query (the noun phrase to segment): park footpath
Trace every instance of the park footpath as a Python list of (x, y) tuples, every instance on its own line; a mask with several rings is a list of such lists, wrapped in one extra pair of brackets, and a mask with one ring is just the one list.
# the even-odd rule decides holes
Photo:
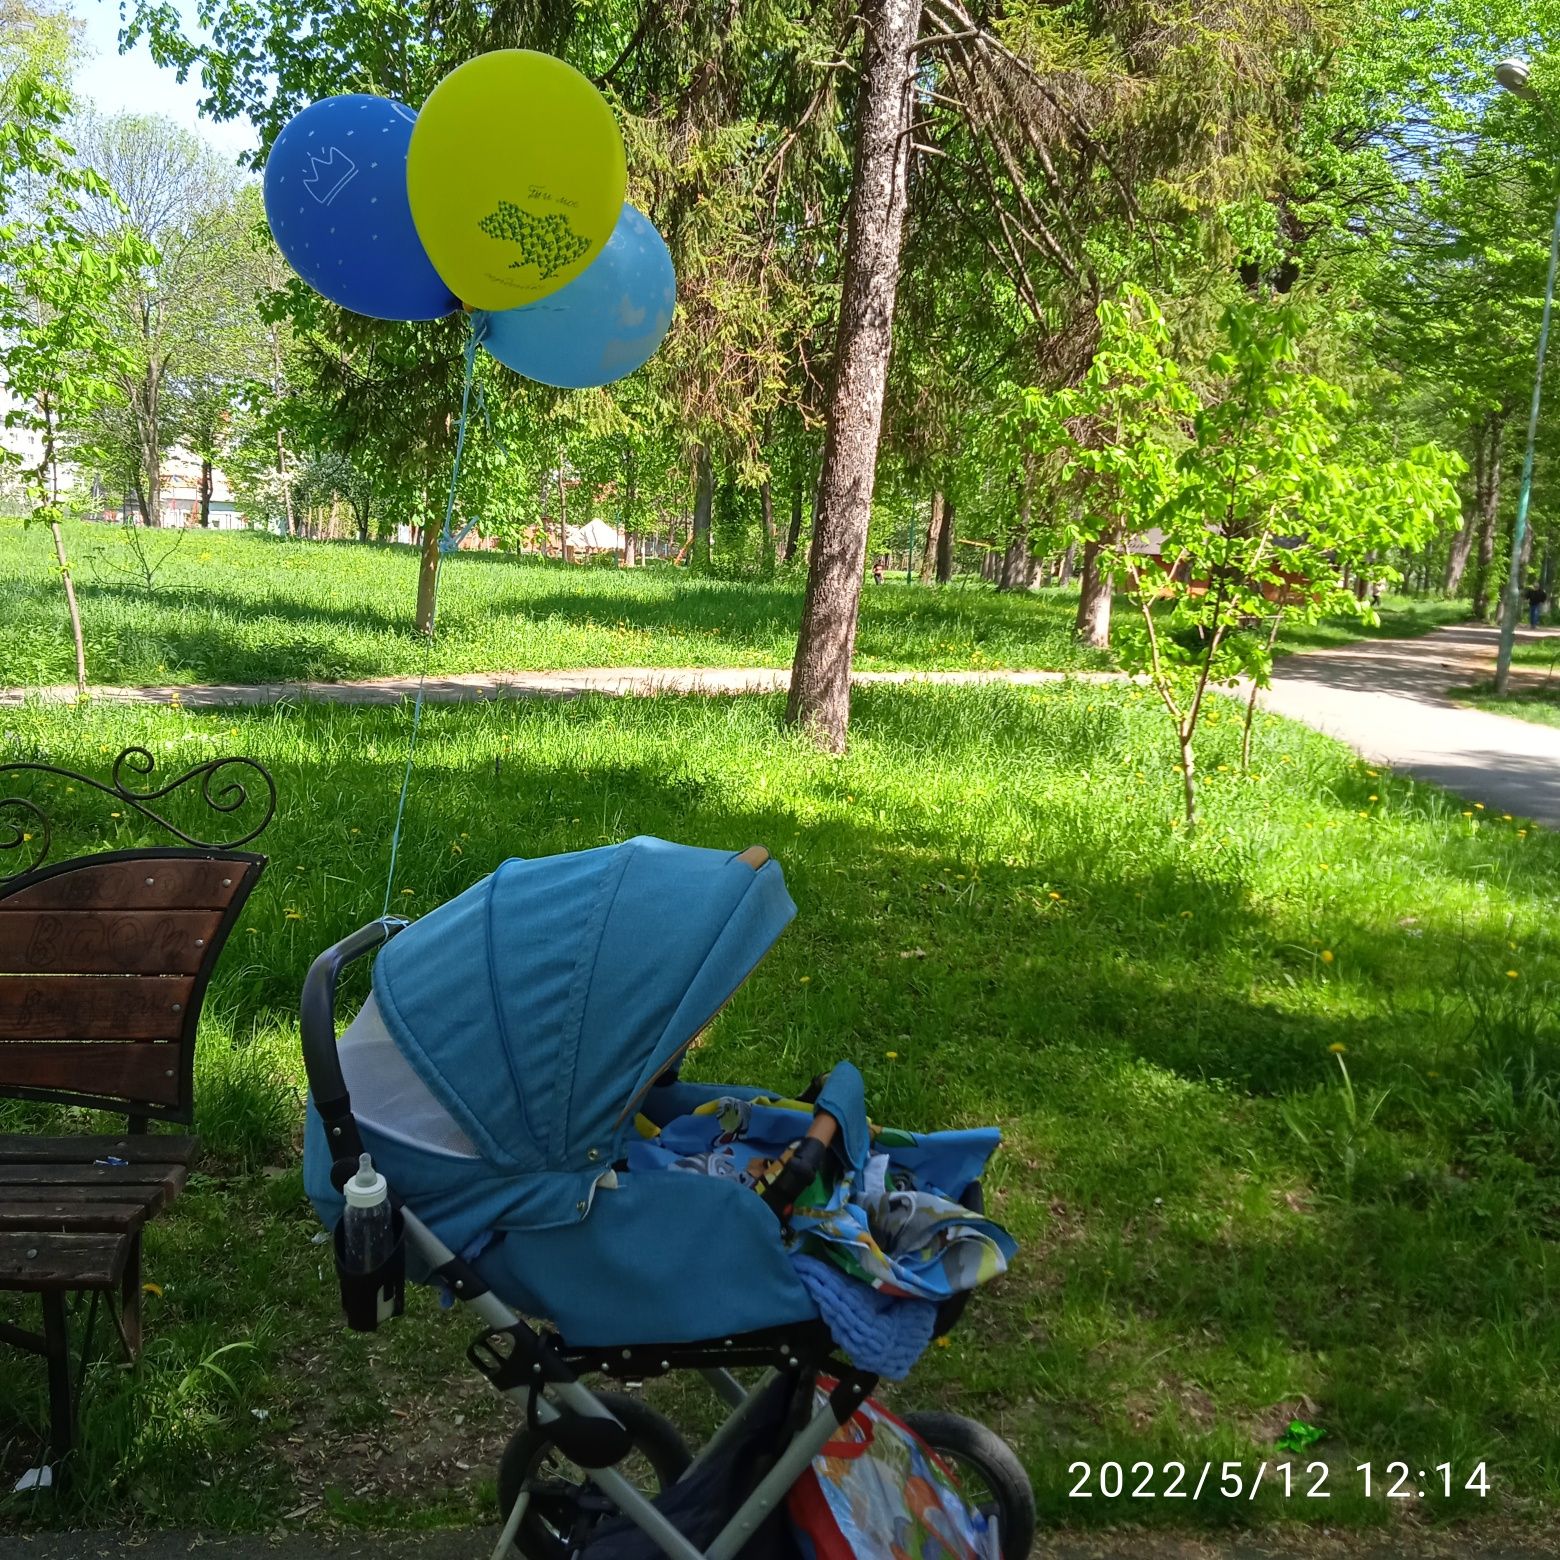
[[(1363, 641), (1343, 648), (1305, 652), (1278, 659), (1270, 688), (1259, 695), (1263, 707), (1342, 740), (1368, 760), (1434, 783), (1484, 805), (1560, 829), (1560, 728), (1460, 706), (1447, 690), (1491, 679), (1497, 640), (1495, 628), (1472, 624), (1446, 628), (1415, 639)], [(749, 667), (685, 669), (608, 668), (526, 673), (498, 672), (429, 676), (422, 689), (425, 701), (438, 704), (584, 696), (735, 695), (786, 691), (790, 669)], [(189, 709), (277, 705), (289, 701), (391, 705), (415, 698), (419, 683), (413, 676), (354, 681), (140, 687), (92, 687), (89, 697), (104, 704), (180, 706)], [(955, 686), (998, 683), (1031, 688), (1066, 681), (1119, 681), (1119, 674), (1033, 671), (858, 671), (852, 682), (862, 686), (916, 684)], [(75, 688), (67, 685), (28, 689), (0, 689), (0, 709), (33, 701), (74, 703)], [(1549, 641), (1560, 659), (1560, 630), (1520, 632), (1519, 642)], [(1513, 676), (1522, 683), (1541, 682), (1546, 674), (1520, 668)]]

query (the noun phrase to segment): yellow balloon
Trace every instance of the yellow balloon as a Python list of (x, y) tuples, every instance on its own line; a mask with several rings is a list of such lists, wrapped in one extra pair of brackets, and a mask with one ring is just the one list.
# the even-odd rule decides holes
[(407, 162), (408, 193), (415, 226), (434, 268), (464, 305), (492, 311), (518, 308), (561, 288), (587, 268), (609, 239), (622, 211), (626, 190), (626, 163), (621, 134), (609, 105), (586, 77), (555, 57), (529, 50), (501, 50), (481, 55), (456, 68), (429, 94), (413, 128)]

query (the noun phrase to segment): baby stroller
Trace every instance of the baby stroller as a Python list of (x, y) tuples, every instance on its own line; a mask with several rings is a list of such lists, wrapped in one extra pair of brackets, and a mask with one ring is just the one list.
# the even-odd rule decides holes
[[(687, 1083), (678, 1076), (683, 1055), (795, 915), (779, 867), (760, 846), (735, 854), (640, 838), (617, 846), (536, 860), (514, 860), (416, 923), (379, 919), (318, 956), (304, 985), (300, 1028), (311, 1096), (305, 1151), (306, 1190), (341, 1250), (342, 1189), (366, 1150), (389, 1184), (397, 1252), (374, 1274), (341, 1274), (348, 1323), (365, 1331), (401, 1309), (406, 1275), (474, 1308), (485, 1329), (467, 1351), (472, 1364), (527, 1414), (500, 1463), (499, 1496), (506, 1523), (494, 1560), (516, 1548), (528, 1560), (724, 1560), (792, 1554), (780, 1516), (790, 1490), (871, 1396), (879, 1374), (851, 1363), (786, 1248), (805, 1191), (866, 1166), (871, 1148), (860, 1073), (843, 1062), (802, 1095), (810, 1113), (755, 1190), (749, 1179), (631, 1169), (646, 1137), (712, 1108), (768, 1109), (763, 1090)], [(905, 1422), (965, 1480), (968, 1497), (988, 1517), (1005, 1560), (1027, 1555), (1034, 1528), (1033, 1492), (1013, 1453), (987, 1429), (952, 1414), (906, 1415)], [(695, 1459), (672, 1423), (635, 1396), (585, 1386), (587, 1374), (626, 1384), (688, 1369), (700, 1372), (731, 1413)], [(936, 1167), (938, 1187), (980, 1218), (980, 1173), (998, 1137), (994, 1132), (895, 1135), (902, 1162)], [(338, 1042), (334, 995), (344, 967), (377, 949), (372, 996)], [(638, 1489), (620, 1470), (630, 1455), (652, 1466), (659, 1493)], [(966, 1289), (936, 1306), (935, 1333), (946, 1334), (969, 1299)], [(732, 1372), (760, 1366), (760, 1384), (746, 1388)], [(564, 1458), (581, 1472), (567, 1479), (551, 1471)], [(557, 1328), (538, 1332), (517, 1311)]]

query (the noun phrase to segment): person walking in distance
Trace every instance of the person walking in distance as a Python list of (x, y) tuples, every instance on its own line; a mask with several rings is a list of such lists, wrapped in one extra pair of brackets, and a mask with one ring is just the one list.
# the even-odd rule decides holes
[(1542, 610), (1548, 599), (1548, 595), (1541, 584), (1535, 581), (1528, 586), (1526, 593), (1530, 627), (1535, 629), (1539, 627)]

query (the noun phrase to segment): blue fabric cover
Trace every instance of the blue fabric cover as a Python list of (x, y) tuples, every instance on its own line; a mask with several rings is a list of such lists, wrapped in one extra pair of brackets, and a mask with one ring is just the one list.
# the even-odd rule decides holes
[[(535, 1229), (513, 1218), (514, 1180), (472, 1160), (407, 1146), (364, 1128), (364, 1144), (389, 1182), (445, 1244), (459, 1253), (488, 1231), (496, 1235), (473, 1264), (498, 1296), (518, 1311), (553, 1322), (572, 1345), (690, 1342), (817, 1318), (817, 1310), (786, 1255), (775, 1216), (751, 1190), (694, 1175), (619, 1175), (617, 1187), (599, 1186), (584, 1221)], [(306, 1124), (305, 1188), (324, 1224), (332, 1228), (341, 1214), (342, 1198), (330, 1182), (329, 1154), (322, 1125), (311, 1105)]]
[[(532, 861), (515, 860), (405, 929), (383, 949), (374, 968), (374, 988), (384, 1023), (408, 1062), (480, 1151), (478, 1160), (409, 1146), (363, 1128), (364, 1144), (396, 1190), (448, 1246), (459, 1253), (489, 1230), (496, 1236), (474, 1263), (495, 1292), (517, 1309), (552, 1320), (573, 1344), (691, 1341), (815, 1318), (816, 1308), (788, 1262), (774, 1215), (750, 1191), (692, 1176), (617, 1177), (617, 1185), (600, 1184), (633, 1130), (633, 1116), (665, 1067), (699, 1032), (767, 951), (795, 912), (776, 862), (756, 870), (733, 854), (639, 837), (622, 845)], [(309, 1109), (304, 1184), (322, 1220), (334, 1226), (343, 1205), (330, 1180), (330, 1155), (316, 1111)]]
[(637, 1104), (659, 1073), (704, 1027), (760, 960), (795, 913), (777, 862), (756, 870), (733, 854), (640, 837), (617, 846), (529, 861), (515, 858), (462, 894), (415, 922), (386, 946), (374, 967), (373, 986), (385, 1024), (403, 1055), (493, 1168), (511, 1178), (505, 1217), (510, 1226), (542, 1228), (581, 1220), (601, 1172), (619, 1156)]

